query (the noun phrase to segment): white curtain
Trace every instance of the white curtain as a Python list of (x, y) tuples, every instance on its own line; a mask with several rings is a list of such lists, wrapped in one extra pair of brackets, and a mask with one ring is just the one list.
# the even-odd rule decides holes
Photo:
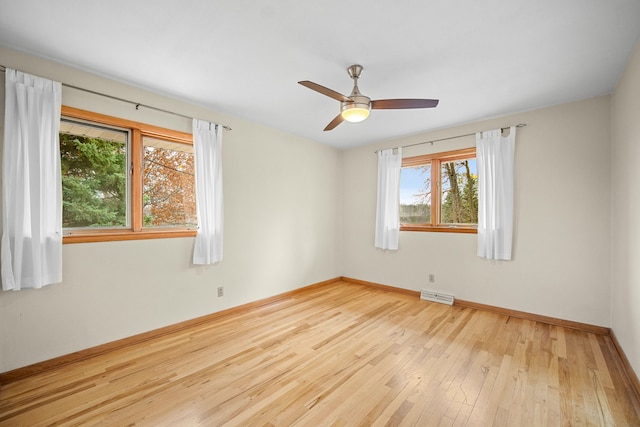
[(195, 154), (195, 168), (196, 198), (198, 229), (195, 244), (193, 259), (193, 264), (214, 264), (222, 260), (223, 252), (223, 193), (222, 170), (222, 126), (198, 119), (193, 119), (193, 138)]
[(402, 162), (402, 148), (382, 150), (378, 152), (377, 206), (376, 211), (375, 247), (383, 249), (397, 250), (398, 246), (400, 226), (399, 217), (399, 197), (400, 177)]
[(61, 106), (61, 83), (45, 79), (7, 68), (5, 74), (6, 78), (2, 190), (3, 195), (1, 253), (1, 273), (3, 290), (19, 290), (23, 288), (40, 288), (46, 285), (62, 282), (62, 200), (59, 143), (59, 130)]
[(476, 156), (478, 172), (478, 239), (477, 255), (482, 258), (501, 260), (511, 260), (512, 254), (512, 247), (514, 188), (514, 159), (516, 128), (511, 126), (508, 136), (503, 137), (501, 129), (492, 130), (476, 134)]

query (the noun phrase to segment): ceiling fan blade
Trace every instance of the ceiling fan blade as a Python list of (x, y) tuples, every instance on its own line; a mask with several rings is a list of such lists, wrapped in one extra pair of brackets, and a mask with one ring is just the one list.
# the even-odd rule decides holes
[(318, 84), (314, 83), (310, 81), (299, 81), (298, 83), (308, 88), (330, 97), (336, 100), (344, 102), (350, 102), (351, 100), (350, 98), (330, 89)]
[(404, 109), (427, 108), (432, 108), (438, 105), (439, 100), (433, 99), (388, 99), (384, 100), (375, 100), (371, 101), (371, 109)]
[(333, 129), (338, 126), (338, 125), (344, 121), (344, 119), (341, 114), (338, 114), (324, 129), (324, 131), (328, 131)]

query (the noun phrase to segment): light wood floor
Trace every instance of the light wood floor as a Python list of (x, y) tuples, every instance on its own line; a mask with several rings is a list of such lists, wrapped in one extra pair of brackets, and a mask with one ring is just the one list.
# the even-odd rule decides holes
[(508, 317), (500, 314), (421, 301), (417, 297), (349, 283), (339, 282), (309, 289), (268, 305), (222, 317), (212, 322), (4, 385), (0, 390), (0, 426), (81, 425), (130, 426), (432, 426), (640, 426), (640, 405), (628, 387), (609, 337)]

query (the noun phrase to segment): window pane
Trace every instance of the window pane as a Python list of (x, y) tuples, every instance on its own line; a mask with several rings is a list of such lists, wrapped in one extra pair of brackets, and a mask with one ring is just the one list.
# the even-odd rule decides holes
[(144, 136), (143, 207), (144, 227), (178, 226), (195, 228), (197, 224), (196, 215), (194, 165), (193, 146)]
[(477, 194), (477, 168), (475, 159), (468, 159), (442, 163), (441, 176), (442, 187), (441, 224), (477, 224), (478, 201)]
[(63, 228), (110, 227), (128, 227), (127, 208), (127, 176), (126, 172), (128, 131), (119, 130), (65, 119), (61, 121), (60, 136), (61, 167), (63, 198)]
[(412, 167), (404, 167), (401, 170), (400, 187), (400, 220), (401, 224), (431, 223), (431, 164)]

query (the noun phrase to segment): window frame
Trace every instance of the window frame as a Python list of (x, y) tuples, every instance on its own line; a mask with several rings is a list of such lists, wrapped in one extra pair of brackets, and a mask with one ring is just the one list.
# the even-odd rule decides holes
[(130, 218), (130, 224), (129, 228), (64, 229), (63, 243), (78, 243), (134, 240), (186, 237), (193, 237), (198, 233), (195, 229), (183, 227), (169, 227), (155, 228), (143, 227), (143, 179), (142, 175), (144, 150), (143, 137), (151, 137), (184, 144), (193, 145), (193, 138), (192, 134), (93, 112), (62, 105), (61, 116), (65, 118), (82, 120), (98, 124), (117, 127), (130, 130), (130, 139), (128, 148), (130, 155), (128, 170), (130, 182), (130, 199), (127, 207)]
[[(477, 234), (477, 226), (442, 224), (440, 222), (442, 198), (441, 195), (441, 176), (442, 164), (447, 162), (472, 158), (476, 158), (476, 147), (470, 147), (461, 149), (402, 158), (402, 167), (413, 167), (431, 164), (431, 184), (432, 188), (431, 207), (431, 224), (400, 224), (400, 231), (440, 232), (461, 233)], [(439, 195), (434, 198), (434, 194)]]

